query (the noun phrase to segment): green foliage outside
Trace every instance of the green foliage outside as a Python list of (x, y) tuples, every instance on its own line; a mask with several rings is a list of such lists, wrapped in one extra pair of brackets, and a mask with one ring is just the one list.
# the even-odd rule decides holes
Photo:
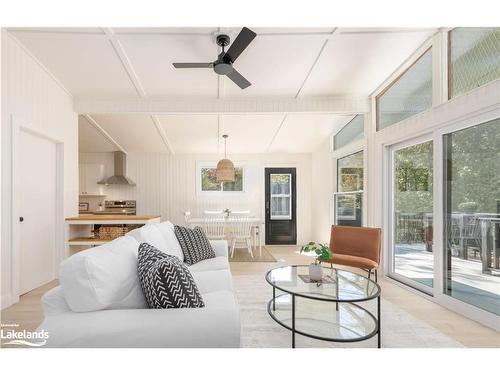
[(243, 168), (235, 168), (235, 182), (226, 182), (222, 183), (217, 181), (216, 174), (216, 168), (201, 168), (202, 187), (202, 191), (235, 191), (233, 192), (243, 191)]

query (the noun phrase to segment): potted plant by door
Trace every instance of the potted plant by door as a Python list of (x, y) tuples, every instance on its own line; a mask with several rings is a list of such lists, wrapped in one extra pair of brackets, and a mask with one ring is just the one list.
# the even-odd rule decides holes
[(311, 281), (321, 281), (323, 276), (323, 271), (320, 262), (325, 261), (332, 258), (333, 254), (331, 250), (328, 245), (312, 242), (310, 242), (301, 248), (300, 253), (309, 253), (314, 252), (317, 256), (314, 263), (309, 266), (309, 277)]

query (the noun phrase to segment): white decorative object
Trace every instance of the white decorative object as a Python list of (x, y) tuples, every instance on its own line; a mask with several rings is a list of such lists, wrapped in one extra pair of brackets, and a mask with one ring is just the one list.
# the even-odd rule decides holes
[(311, 281), (321, 281), (323, 276), (323, 269), (321, 265), (313, 263), (309, 265), (309, 277)]

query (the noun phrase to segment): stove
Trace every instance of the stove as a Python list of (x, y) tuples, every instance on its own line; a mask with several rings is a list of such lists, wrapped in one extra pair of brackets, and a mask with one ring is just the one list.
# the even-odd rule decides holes
[(103, 211), (97, 211), (96, 214), (99, 215), (136, 215), (136, 200), (125, 200), (127, 201), (119, 200), (121, 201), (105, 201), (105, 206)]

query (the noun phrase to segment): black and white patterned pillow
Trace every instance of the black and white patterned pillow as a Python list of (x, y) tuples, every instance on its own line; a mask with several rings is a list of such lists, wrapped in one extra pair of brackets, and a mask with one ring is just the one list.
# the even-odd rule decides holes
[(138, 273), (142, 289), (144, 293), (149, 308), (161, 309), (176, 308), (189, 308), (204, 307), (204, 303), (202, 297), (190, 272), (187, 267), (179, 258), (167, 254), (146, 243), (141, 243), (138, 250)]
[(185, 258), (184, 260), (186, 264), (192, 265), (206, 259), (215, 258), (215, 253), (207, 237), (200, 227), (196, 227), (193, 229), (183, 227), (175, 225), (174, 231), (179, 242)]

